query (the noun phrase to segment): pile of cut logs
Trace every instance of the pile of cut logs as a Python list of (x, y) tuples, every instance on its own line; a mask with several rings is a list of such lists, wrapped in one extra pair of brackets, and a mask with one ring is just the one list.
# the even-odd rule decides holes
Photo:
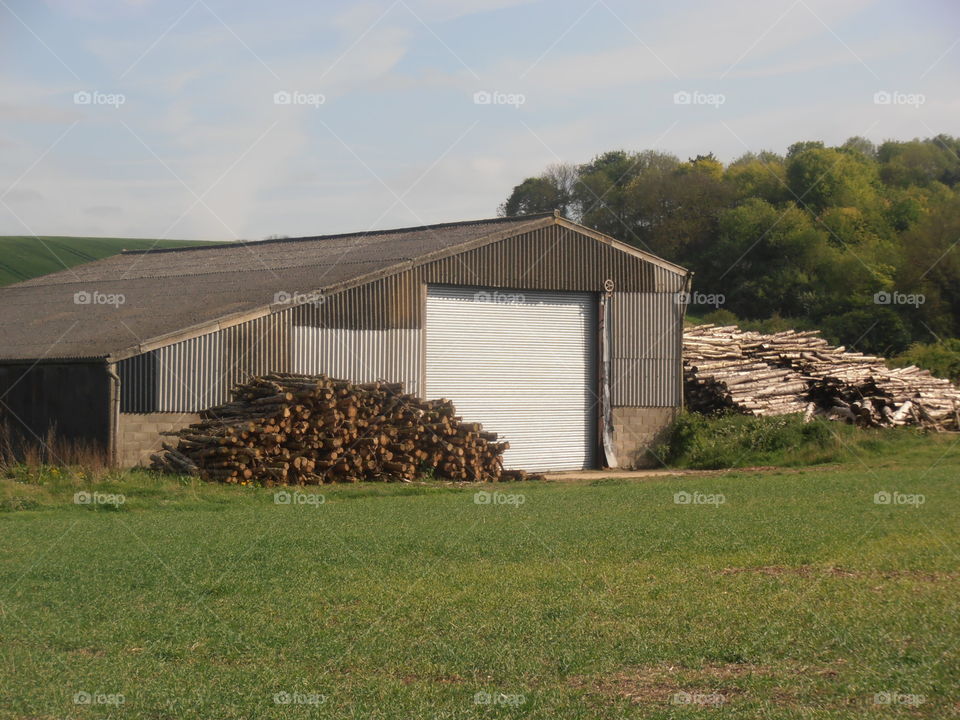
[(683, 356), (686, 406), (691, 410), (704, 413), (735, 412), (757, 415), (780, 415), (790, 413), (804, 413), (806, 418), (821, 416), (873, 427), (913, 424), (944, 430), (960, 430), (960, 390), (947, 380), (937, 378), (914, 366), (890, 370), (883, 359), (832, 346), (815, 331), (787, 331), (771, 334), (744, 331), (735, 326), (700, 325), (685, 329)]
[(203, 479), (232, 483), (307, 484), (369, 480), (393, 480), (410, 481), (432, 470), (435, 476), (454, 480), (487, 481), (527, 478), (526, 472), (502, 470), (502, 454), (510, 446), (476, 423), (462, 422), (450, 400), (426, 401), (404, 392), (401, 384), (381, 383), (356, 384), (326, 377), (275, 373), (252, 379), (231, 389), (232, 401), (203, 411), (200, 421), (172, 434), (177, 443), (163, 443), (163, 451), (152, 455), (153, 467), (164, 471), (199, 475)]

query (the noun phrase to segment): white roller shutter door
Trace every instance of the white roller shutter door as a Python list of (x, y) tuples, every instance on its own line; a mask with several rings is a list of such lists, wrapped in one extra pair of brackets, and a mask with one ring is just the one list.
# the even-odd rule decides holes
[(595, 383), (596, 302), (590, 293), (538, 292), (507, 293), (490, 289), (429, 286), (426, 307), (426, 394), (428, 398), (450, 398), (465, 421), (479, 422), (512, 444), (504, 457), (505, 467), (532, 470), (573, 470), (594, 466), (596, 400)]

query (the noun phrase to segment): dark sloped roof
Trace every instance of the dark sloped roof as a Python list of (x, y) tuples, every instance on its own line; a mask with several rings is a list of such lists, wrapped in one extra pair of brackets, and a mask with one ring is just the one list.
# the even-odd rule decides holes
[[(300, 293), (331, 290), (374, 273), (383, 273), (421, 259), (491, 237), (522, 232), (524, 226), (543, 222), (549, 215), (516, 217), (372, 232), (173, 249), (128, 252), (0, 289), (0, 360), (108, 357), (177, 331), (272, 305), (277, 292)], [(123, 296), (123, 304), (77, 304), (75, 293), (96, 293)]]

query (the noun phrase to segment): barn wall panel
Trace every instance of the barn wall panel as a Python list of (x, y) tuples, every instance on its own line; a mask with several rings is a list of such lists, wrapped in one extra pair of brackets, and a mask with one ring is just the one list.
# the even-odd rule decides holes
[(621, 292), (613, 295), (611, 302), (611, 400), (613, 407), (675, 407), (680, 405), (682, 394), (681, 360), (683, 321), (683, 305), (678, 302), (679, 295), (675, 293), (643, 293)]
[(359, 382), (371, 382), (379, 380), (402, 382), (408, 392), (419, 393), (421, 387), (422, 331), (416, 329), (362, 330), (300, 326), (292, 328), (293, 352), (292, 371), (307, 374), (325, 374), (332, 377), (347, 378)]
[(60, 451), (66, 452), (69, 446), (89, 448), (104, 452), (108, 450), (111, 430), (110, 379), (104, 362), (67, 362), (63, 363), (13, 363), (0, 365), (0, 431), (8, 436), (15, 451), (28, 447), (47, 448), (51, 438), (62, 444), (50, 447), (53, 461), (69, 459), (55, 457)]

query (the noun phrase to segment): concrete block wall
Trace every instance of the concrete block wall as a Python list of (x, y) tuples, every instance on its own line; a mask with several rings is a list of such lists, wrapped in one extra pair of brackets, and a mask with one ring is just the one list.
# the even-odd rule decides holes
[(161, 442), (171, 440), (159, 434), (163, 432), (177, 430), (200, 420), (199, 415), (186, 413), (149, 413), (143, 414), (121, 413), (119, 417), (118, 448), (119, 462), (122, 467), (146, 466), (150, 464), (150, 454), (157, 452), (161, 447)]
[(614, 431), (614, 445), (619, 467), (628, 469), (660, 466), (648, 451), (664, 441), (670, 427), (679, 413), (679, 408), (663, 407), (614, 407), (612, 411)]

